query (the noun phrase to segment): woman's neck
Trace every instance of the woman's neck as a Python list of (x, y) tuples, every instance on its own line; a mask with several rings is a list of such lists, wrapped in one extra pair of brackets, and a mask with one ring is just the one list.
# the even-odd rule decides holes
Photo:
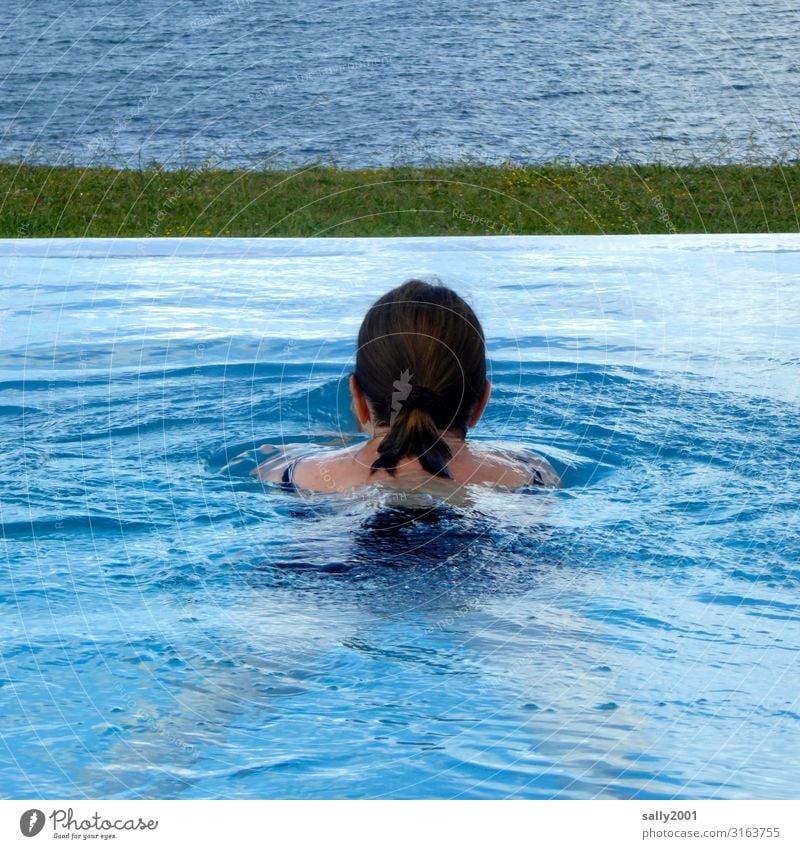
[[(439, 437), (443, 439), (449, 444), (464, 444), (466, 441), (466, 436), (464, 432), (456, 429), (450, 429), (439, 432)], [(382, 440), (390, 431), (390, 426), (377, 426), (368, 431), (370, 442)]]

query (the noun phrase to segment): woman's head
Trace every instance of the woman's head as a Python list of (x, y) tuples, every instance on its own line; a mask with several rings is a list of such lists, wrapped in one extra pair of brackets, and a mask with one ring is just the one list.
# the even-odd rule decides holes
[(486, 379), (486, 356), (483, 330), (472, 309), (460, 296), (445, 286), (411, 280), (382, 296), (366, 314), (359, 331), (355, 373), (350, 380), (357, 412), (360, 404), (374, 426), (389, 426), (390, 430), (378, 447), (379, 456), (372, 471), (383, 468), (393, 475), (399, 462), (406, 457), (418, 458), (423, 467), (432, 474), (448, 477), (447, 463), (453, 454), (441, 434), (447, 431), (463, 434), (477, 421), (488, 398), (489, 385)]

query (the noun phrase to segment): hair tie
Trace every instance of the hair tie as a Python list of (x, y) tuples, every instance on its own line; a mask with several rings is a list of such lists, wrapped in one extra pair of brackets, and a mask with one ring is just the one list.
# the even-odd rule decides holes
[(407, 398), (402, 402), (404, 409), (424, 409), (429, 411), (442, 404), (442, 398), (439, 393), (424, 386), (414, 384)]

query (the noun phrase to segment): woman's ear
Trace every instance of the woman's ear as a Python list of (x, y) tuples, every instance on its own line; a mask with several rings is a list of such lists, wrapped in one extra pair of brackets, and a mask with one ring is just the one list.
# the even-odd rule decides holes
[(366, 399), (357, 382), (355, 374), (351, 374), (349, 380), (349, 387), (353, 404), (353, 412), (361, 428), (364, 429), (369, 422), (371, 417), (369, 408)]
[(478, 400), (475, 406), (468, 422), (468, 426), (471, 428), (476, 426), (482, 415), (489, 400), (491, 393), (491, 382), (487, 379), (485, 383), (485, 387), (481, 396)]

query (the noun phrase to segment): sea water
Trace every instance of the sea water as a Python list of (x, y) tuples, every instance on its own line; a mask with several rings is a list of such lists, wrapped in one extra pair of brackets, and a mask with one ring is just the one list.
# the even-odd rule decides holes
[[(792, 798), (800, 785), (799, 406), (800, 236), (422, 238), (418, 239), (129, 239), (4, 241), (0, 246), (0, 793), (4, 797), (220, 798), (330, 797), (525, 798)], [(525, 446), (546, 456), (564, 478), (562, 490), (507, 493), (473, 491), (468, 503), (410, 511), (368, 490), (355, 497), (286, 493), (249, 475), (263, 445), (339, 445), (357, 438), (346, 390), (359, 323), (374, 298), (411, 276), (437, 277), (469, 299), (486, 328), (494, 396), (472, 440)]]
[(346, 2), (222, 0), (51, 0), (47, 4), (7, 0), (0, 6), (0, 160), (15, 157), (48, 164), (110, 164), (135, 168), (155, 160), (167, 165), (269, 167), (324, 161), (355, 167), (444, 160), (624, 162), (753, 161), (797, 159), (800, 70), (796, 48), (800, 7), (789, 0), (618, 0), (614, 2), (489, 0), (473, 5), (457, 0), (350, 0)]

